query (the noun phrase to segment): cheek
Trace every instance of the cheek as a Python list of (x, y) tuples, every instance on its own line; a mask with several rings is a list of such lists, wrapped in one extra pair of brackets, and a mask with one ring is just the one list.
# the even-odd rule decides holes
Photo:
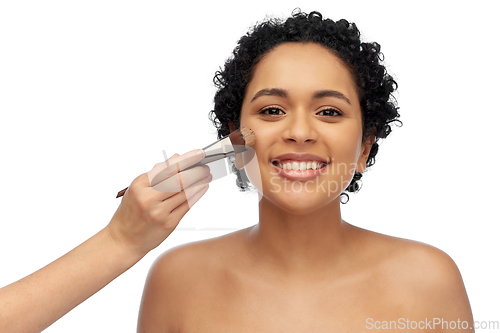
[(346, 127), (345, 130), (340, 131), (335, 131), (330, 137), (329, 143), (328, 143), (330, 152), (333, 159), (333, 163), (341, 163), (345, 166), (349, 166), (350, 169), (355, 168), (355, 165), (361, 152), (361, 133), (355, 125), (351, 127)]
[(240, 124), (241, 127), (245, 127), (250, 129), (254, 132), (255, 136), (255, 143), (253, 147), (256, 153), (267, 154), (269, 153), (269, 149), (279, 136), (281, 131), (277, 123), (264, 123), (256, 119), (252, 119), (242, 118)]

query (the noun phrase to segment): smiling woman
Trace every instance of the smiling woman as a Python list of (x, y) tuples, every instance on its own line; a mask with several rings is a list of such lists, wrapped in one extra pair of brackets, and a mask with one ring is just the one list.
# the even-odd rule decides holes
[[(472, 328), (472, 314), (460, 274), (453, 260), (442, 251), (425, 244), (387, 236), (353, 226), (342, 219), (340, 207), (343, 191), (356, 191), (361, 173), (373, 163), (378, 149), (378, 140), (387, 137), (399, 115), (392, 95), (397, 85), (379, 61), (382, 57), (378, 43), (361, 43), (356, 25), (343, 20), (335, 22), (316, 12), (309, 14), (298, 12), (285, 21), (271, 19), (258, 25), (247, 35), (243, 37), (222, 71), (214, 76), (219, 89), (215, 97), (214, 115), (220, 138), (237, 128), (250, 127), (255, 134), (254, 156), (237, 155), (233, 168), (240, 169), (259, 193), (259, 220), (256, 225), (221, 237), (180, 246), (164, 253), (153, 266), (145, 287), (139, 321), (139, 332), (275, 332), (335, 331), (357, 332), (369, 330), (367, 319), (380, 322), (408, 318), (418, 322), (430, 318), (465, 322)], [(239, 178), (238, 185), (243, 191), (249, 187), (246, 180)]]
[[(341, 192), (348, 186), (355, 172), (361, 173), (364, 169), (374, 138), (374, 134), (363, 140), (362, 112), (358, 101), (356, 87), (351, 75), (342, 63), (334, 54), (324, 47), (314, 43), (284, 43), (271, 50), (258, 64), (252, 79), (247, 88), (247, 93), (242, 105), (240, 120), (240, 126), (254, 129), (258, 139), (254, 148), (258, 158), (264, 197), (273, 200), (273, 196), (266, 196), (266, 192), (285, 194), (290, 207), (299, 207), (291, 198), (297, 196), (298, 203), (304, 203), (313, 195), (324, 200), (339, 200)], [(299, 170), (299, 163), (330, 162), (316, 172)], [(286, 165), (286, 169), (280, 170), (268, 162), (278, 160)], [(279, 90), (282, 94), (266, 94), (255, 98), (262, 90)], [(327, 202), (321, 200), (320, 207), (312, 206), (307, 210), (315, 211)], [(306, 153), (318, 155), (316, 159), (301, 155)], [(281, 114), (268, 114), (269, 109), (277, 111)], [(307, 185), (307, 196), (300, 189)], [(302, 184), (303, 181), (316, 183), (313, 189), (310, 183)], [(248, 178), (254, 183), (251, 171)], [(288, 152), (289, 156), (277, 155)], [(272, 172), (264, 172), (267, 168)], [(280, 87), (269, 89), (265, 87)]]

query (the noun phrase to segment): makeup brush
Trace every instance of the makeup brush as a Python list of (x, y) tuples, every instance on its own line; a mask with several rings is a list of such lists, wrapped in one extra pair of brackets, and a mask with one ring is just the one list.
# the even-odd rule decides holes
[[(243, 152), (255, 144), (255, 133), (250, 129), (243, 127), (242, 128), (234, 131), (227, 136), (203, 148), (205, 156), (201, 161), (189, 167), (182, 170), (183, 171), (215, 161)], [(123, 196), (128, 188), (128, 187), (118, 192), (116, 198)], [(153, 179), (152, 183), (155, 183), (155, 179)]]

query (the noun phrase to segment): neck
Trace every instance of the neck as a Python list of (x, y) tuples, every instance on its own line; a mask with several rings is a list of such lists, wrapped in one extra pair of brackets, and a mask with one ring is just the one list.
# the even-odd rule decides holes
[(340, 197), (315, 211), (301, 214), (283, 210), (264, 197), (259, 202), (259, 224), (254, 226), (249, 235), (250, 240), (257, 261), (280, 273), (298, 275), (324, 271), (326, 267), (332, 268), (337, 267), (341, 263), (345, 253), (347, 233), (349, 225), (342, 220), (340, 210)]

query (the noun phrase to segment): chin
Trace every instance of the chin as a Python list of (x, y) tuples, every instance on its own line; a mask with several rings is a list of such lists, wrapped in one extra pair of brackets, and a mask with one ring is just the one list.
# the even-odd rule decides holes
[(304, 215), (312, 213), (335, 201), (335, 199), (341, 194), (335, 195), (335, 193), (329, 192), (330, 196), (324, 193), (314, 192), (315, 193), (299, 192), (295, 192), (291, 191), (287, 192), (283, 191), (279, 192), (273, 192), (269, 191), (264, 196), (275, 205), (289, 213), (299, 215)]
[(325, 206), (313, 205), (286, 205), (288, 206), (279, 205), (278, 207), (284, 211), (290, 214), (300, 216), (306, 216), (311, 215), (318, 211), (321, 208)]

